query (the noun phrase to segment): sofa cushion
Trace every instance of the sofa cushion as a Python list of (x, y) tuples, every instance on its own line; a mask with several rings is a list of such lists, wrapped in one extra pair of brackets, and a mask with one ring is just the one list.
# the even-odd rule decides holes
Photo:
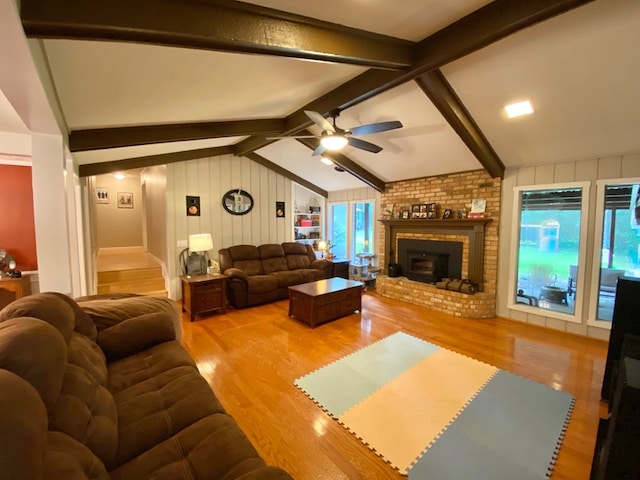
[(30, 480), (43, 477), (43, 458), (46, 447), (47, 429), (47, 413), (41, 398), (36, 390), (25, 380), (18, 375), (0, 368), (0, 478), (15, 480)]
[(269, 292), (277, 290), (278, 284), (278, 278), (274, 275), (253, 275), (248, 278), (248, 294), (257, 294)]
[(83, 335), (94, 341), (97, 339), (97, 329), (93, 321), (80, 307), (75, 301), (66, 295), (56, 292), (47, 292), (51, 295), (53, 295), (61, 299), (73, 309), (74, 313), (74, 331)]
[(306, 283), (324, 279), (325, 277), (323, 270), (305, 268), (297, 270), (303, 277), (303, 282), (300, 283)]
[(172, 316), (164, 312), (146, 314), (128, 319), (101, 331), (98, 337), (98, 343), (110, 362), (139, 352), (155, 345), (176, 339)]
[(264, 274), (268, 274), (280, 271), (285, 271), (288, 269), (284, 251), (281, 245), (277, 244), (266, 244), (258, 246), (262, 262)]
[(259, 260), (239, 260), (233, 262), (233, 267), (242, 270), (249, 276), (260, 275), (265, 274), (262, 266), (262, 262)]
[(5, 307), (0, 313), (0, 323), (12, 318), (21, 317), (31, 317), (43, 320), (53, 326), (61, 333), (64, 338), (65, 342), (69, 340), (74, 329), (75, 314), (72, 307), (64, 300), (55, 294), (49, 293), (39, 293), (20, 298)]
[(194, 367), (182, 366), (162, 373), (150, 379), (125, 389), (115, 396), (118, 410), (119, 446), (114, 466), (120, 465), (163, 441), (204, 417), (211, 414), (224, 412), (223, 408), (212, 393), (211, 388)]
[(98, 383), (87, 371), (73, 364), (67, 364), (61, 390), (57, 400), (49, 415), (49, 430), (62, 432), (88, 447), (103, 463), (108, 464), (112, 461), (115, 455), (118, 443), (118, 435), (116, 405), (113, 397), (107, 389)]
[(169, 298), (150, 296), (128, 296), (124, 298), (118, 298), (117, 296), (112, 299), (94, 299), (78, 301), (79, 305), (84, 312), (87, 313), (96, 325), (99, 332), (124, 320), (145, 314), (163, 312), (170, 314), (173, 319), (174, 327), (177, 341), (181, 341), (181, 333), (182, 329), (180, 315), (175, 302)]
[(248, 276), (265, 274), (263, 269), (259, 251), (257, 247), (253, 245), (238, 245), (227, 248), (232, 261), (231, 267), (238, 268), (246, 272)]
[[(130, 461), (110, 472), (112, 480), (146, 479), (151, 477), (155, 480), (229, 479), (241, 478), (243, 474), (259, 469), (266, 468), (264, 463), (246, 437), (231, 418), (227, 414), (219, 413), (205, 417), (181, 431), (168, 440), (162, 442)], [(285, 475), (281, 478), (291, 478)]]
[(47, 449), (44, 458), (44, 479), (49, 480), (109, 480), (110, 478), (103, 464), (86, 446), (63, 433), (57, 432), (48, 432), (47, 437)]
[(304, 277), (301, 270), (292, 270), (294, 271), (284, 270), (286, 271), (275, 272), (271, 273), (277, 278), (278, 288), (285, 288), (291, 286), (300, 284), (305, 282)]
[(153, 378), (162, 373), (177, 367), (188, 366), (196, 368), (195, 363), (183, 347), (176, 341), (171, 341), (153, 347), (144, 351), (108, 364), (108, 388), (114, 395), (134, 385)]
[(55, 327), (39, 319), (23, 317), (25, 318), (13, 318), (0, 323), (0, 369), (6, 369), (23, 378), (36, 389), (49, 412), (56, 401), (62, 384), (67, 358), (67, 349), (63, 338)]
[(74, 332), (71, 337), (67, 346), (68, 362), (82, 368), (86, 371), (101, 385), (107, 386), (107, 372), (106, 359), (104, 353), (96, 343), (85, 336)]

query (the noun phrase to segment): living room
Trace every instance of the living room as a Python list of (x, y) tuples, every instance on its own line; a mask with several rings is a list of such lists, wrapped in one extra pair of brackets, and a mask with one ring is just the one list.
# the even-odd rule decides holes
[[(551, 369), (541, 373), (510, 367), (513, 357), (495, 359), (490, 352), (502, 347), (489, 345), (479, 351), (454, 339), (475, 323), (462, 322), (459, 298), (428, 285), (426, 287), (386, 276), (388, 265), (396, 260), (386, 242), (385, 210), (392, 204), (391, 219), (414, 205), (437, 203), (439, 221), (446, 210), (470, 210), (474, 200), (486, 200), (486, 242), (483, 244), (482, 291), (465, 297), (464, 302), (472, 310), (483, 310), (477, 318), (498, 318), (484, 335), (491, 337), (491, 328), (503, 329), (503, 318), (546, 329), (527, 331), (515, 349), (539, 362), (564, 356), (562, 344), (577, 341), (568, 357), (594, 365), (587, 373), (570, 369), (568, 376), (597, 378), (602, 372), (602, 344), (608, 339), (611, 320), (601, 314), (608, 298), (601, 295), (600, 269), (618, 270), (618, 262), (628, 276), (637, 276), (638, 253), (612, 248), (610, 218), (615, 214), (628, 216), (619, 218), (617, 238), (626, 241), (635, 230), (624, 226), (629, 225), (629, 212), (638, 193), (632, 189), (640, 182), (640, 147), (631, 133), (639, 122), (632, 106), (637, 67), (634, 56), (624, 53), (635, 40), (627, 27), (639, 13), (631, 1), (613, 5), (605, 1), (591, 3), (521, 32), (512, 44), (497, 42), (442, 69), (506, 165), (502, 175), (489, 172), (493, 163), (481, 163), (421, 92), (421, 103), (416, 102), (416, 85), (400, 86), (367, 101), (377, 104), (375, 115), (366, 113), (371, 107), (348, 107), (336, 121), (350, 128), (363, 123), (400, 118), (408, 135), (416, 134), (415, 142), (392, 136), (404, 130), (377, 134), (370, 140), (383, 146), (385, 151), (373, 156), (370, 152), (355, 153), (356, 166), (338, 157), (348, 168), (325, 183), (327, 176), (319, 168), (333, 169), (333, 166), (318, 166), (307, 146), (288, 139), (260, 148), (257, 157), (253, 153), (235, 154), (232, 145), (243, 142), (228, 131), (214, 141), (187, 148), (178, 141), (157, 144), (157, 149), (137, 150), (130, 146), (101, 150), (90, 160), (91, 150), (69, 152), (67, 139), (51, 111), (34, 121), (35, 114), (19, 99), (29, 97), (26, 79), (46, 64), (39, 49), (50, 40), (25, 39), (12, 1), (3, 6), (3, 33), (12, 47), (2, 51), (2, 64), (16, 67), (3, 70), (0, 87), (21, 124), (18, 128), (7, 127), (1, 137), (3, 158), (33, 170), (34, 231), (39, 282), (33, 290), (55, 290), (78, 296), (93, 293), (92, 263), (98, 243), (94, 213), (102, 206), (96, 202), (97, 189), (105, 188), (99, 177), (110, 175), (117, 170), (134, 175), (140, 186), (132, 198), (132, 209), (122, 208), (116, 214), (145, 213), (140, 229), (144, 231), (142, 244), (165, 265), (169, 298), (181, 299), (179, 254), (190, 234), (212, 233), (214, 260), (218, 249), (243, 243), (258, 245), (293, 240), (294, 185), (309, 182), (323, 199), (324, 222), (328, 225), (331, 206), (341, 203), (372, 201), (375, 204), (374, 263), (384, 269), (375, 293), (366, 294), (362, 318), (332, 323), (308, 333), (287, 317), (282, 302), (242, 312), (243, 322), (267, 327), (263, 316), (268, 316), (280, 331), (294, 332), (307, 343), (324, 331), (344, 340), (332, 343), (330, 356), (335, 360), (345, 345), (357, 346), (372, 342), (398, 328), (434, 341), (439, 337), (431, 331), (439, 328), (437, 320), (459, 326), (443, 343), (453, 349), (522, 375), (539, 376), (540, 382), (553, 383)], [(576, 67), (571, 72), (553, 73), (545, 67), (540, 76), (552, 78), (557, 82), (539, 101), (548, 107), (507, 127), (500, 115), (486, 108), (483, 99), (496, 91), (516, 90), (500, 80), (503, 65), (499, 60), (510, 49), (521, 48), (540, 69), (542, 54), (527, 50), (532, 44), (545, 42), (548, 53), (556, 42), (566, 46), (555, 34), (575, 28), (586, 52), (604, 40), (620, 57), (598, 56), (599, 71), (608, 73), (598, 78), (597, 88), (584, 85), (597, 80), (584, 73), (592, 68), (590, 53), (552, 59), (561, 63), (573, 58)], [(567, 207), (552, 211), (570, 219), (560, 225), (559, 244), (540, 241), (528, 246), (539, 258), (551, 256), (557, 248), (571, 250), (556, 270), (543, 270), (542, 278), (534, 278), (534, 269), (515, 260), (526, 252), (521, 250), (519, 225), (526, 214), (540, 212), (539, 204), (529, 212), (522, 202), (542, 191), (550, 205), (568, 190), (579, 192)], [(239, 352), (235, 328), (245, 336), (250, 331), (239, 323), (238, 311), (185, 325), (192, 352), (215, 389), (226, 389), (216, 371), (218, 361), (205, 351), (221, 352), (222, 344), (216, 345), (216, 321)], [(142, 108), (131, 108), (128, 97), (118, 106), (106, 92), (79, 91), (66, 113), (75, 130), (156, 122), (158, 104), (144, 114), (153, 120), (113, 115), (109, 120), (78, 118), (83, 95), (103, 101), (86, 109), (94, 112), (119, 110), (142, 115)], [(240, 187), (253, 195), (254, 205), (251, 213), (236, 217), (223, 209), (221, 202), (226, 192)], [(587, 113), (549, 113), (550, 105), (562, 103), (557, 92), (578, 88), (589, 103)], [(226, 103), (211, 96), (199, 118), (167, 117), (166, 123), (230, 119), (221, 107)], [(297, 101), (277, 113), (261, 112), (245, 104), (246, 118), (288, 116), (307, 102)], [(587, 438), (576, 441), (583, 456), (592, 455), (594, 418), (586, 421)], [(93, 84), (87, 79), (57, 78), (58, 87), (68, 92)], [(317, 91), (309, 102), (320, 97), (330, 86), (311, 84), (324, 76), (314, 75), (299, 82)], [(424, 330), (399, 320), (388, 320), (406, 314), (414, 320), (430, 314)], [(243, 408), (253, 408), (240, 391), (228, 401), (238, 402), (232, 409), (241, 416)], [(201, 216), (186, 215), (187, 197), (198, 197)], [(330, 361), (301, 362), (296, 372), (303, 374)], [(454, 148), (443, 152), (439, 135), (456, 137)], [(253, 82), (249, 88), (260, 93), (245, 102), (260, 105), (259, 97), (268, 95)], [(624, 201), (609, 203), (607, 194), (626, 189)], [(542, 298), (541, 288), (560, 289), (560, 298)], [(433, 110), (437, 116), (419, 122), (410, 121), (419, 113)], [(118, 192), (133, 193), (131, 188), (110, 187), (111, 202), (116, 202)], [(428, 299), (441, 299), (454, 319), (440, 313), (436, 304)], [(183, 148), (200, 152), (178, 158), (165, 157)], [(317, 432), (327, 420), (308, 409), (304, 417), (318, 419)], [(350, 445), (348, 437), (329, 427), (330, 436), (340, 436), (339, 445)], [(168, 110), (178, 111), (183, 95), (174, 95)], [(232, 362), (224, 368), (232, 378), (236, 360), (229, 352), (225, 358)], [(63, 57), (55, 57), (54, 43), (49, 45), (53, 70)], [(287, 368), (287, 356), (280, 350), (277, 370)], [(584, 347), (595, 351), (586, 358), (572, 356)], [(543, 222), (555, 218), (534, 219), (531, 223), (541, 233)], [(276, 202), (284, 202), (285, 217), (276, 215)], [(204, 75), (210, 81), (215, 75), (215, 66), (209, 65)], [(582, 211), (580, 222), (576, 228), (569, 217)], [(19, 27), (22, 41), (18, 46), (11, 37)], [(465, 8), (472, 12), (483, 2), (468, 2)], [(533, 131), (546, 124), (544, 136), (533, 136)], [(16, 62), (15, 58), (30, 58), (36, 66)], [(570, 277), (570, 265), (581, 265), (574, 278)], [(596, 386), (578, 395), (587, 397), (597, 392)], [(596, 403), (589, 403), (584, 415), (593, 414)], [(615, 30), (627, 32), (614, 43)], [(495, 343), (509, 344), (508, 333)], [(348, 455), (331, 460), (346, 464)], [(265, 439), (264, 451), (276, 447)], [(358, 478), (354, 469), (342, 475)], [(269, 453), (285, 463), (293, 460)], [(592, 96), (584, 94), (595, 89), (602, 94)], [(332, 240), (329, 229), (324, 231), (325, 240)], [(177, 147), (172, 151), (162, 149), (171, 143)], [(245, 427), (256, 419), (248, 415)], [(540, 123), (535, 115), (548, 115)], [(250, 388), (243, 378), (241, 390)], [(487, 320), (475, 320), (487, 328)], [(567, 104), (579, 103), (575, 96)], [(249, 376), (259, 376), (265, 372), (253, 372)], [(539, 359), (536, 352), (548, 353)], [(273, 381), (282, 384), (284, 376)], [(277, 135), (266, 131), (256, 134)], [(261, 406), (263, 415), (269, 407)]]

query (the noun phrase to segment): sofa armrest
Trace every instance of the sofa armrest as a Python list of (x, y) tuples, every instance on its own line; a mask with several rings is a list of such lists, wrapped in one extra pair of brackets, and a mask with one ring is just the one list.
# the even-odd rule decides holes
[(222, 273), (232, 279), (239, 279), (245, 281), (243, 282), (248, 282), (248, 275), (243, 270), (236, 268), (228, 268)]
[(311, 268), (319, 269), (324, 272), (324, 278), (330, 278), (333, 272), (333, 268), (332, 263), (324, 259), (316, 259), (311, 264)]
[(177, 339), (172, 316), (164, 312), (157, 312), (137, 316), (120, 322), (99, 332), (97, 342), (109, 362), (137, 353), (159, 344)]

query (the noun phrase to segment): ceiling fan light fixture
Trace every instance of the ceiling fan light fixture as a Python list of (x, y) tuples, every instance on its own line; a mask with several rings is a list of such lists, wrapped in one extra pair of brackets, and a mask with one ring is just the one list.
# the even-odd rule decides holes
[(347, 145), (348, 141), (346, 137), (342, 135), (331, 134), (327, 134), (321, 138), (320, 143), (328, 150), (332, 151), (339, 150), (343, 148)]

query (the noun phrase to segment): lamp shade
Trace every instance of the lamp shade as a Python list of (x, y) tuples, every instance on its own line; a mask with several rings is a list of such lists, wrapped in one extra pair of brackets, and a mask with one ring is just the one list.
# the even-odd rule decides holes
[(205, 233), (207, 234), (199, 234), (189, 235), (189, 250), (193, 252), (201, 252), (208, 251), (213, 249), (213, 244), (211, 234)]

